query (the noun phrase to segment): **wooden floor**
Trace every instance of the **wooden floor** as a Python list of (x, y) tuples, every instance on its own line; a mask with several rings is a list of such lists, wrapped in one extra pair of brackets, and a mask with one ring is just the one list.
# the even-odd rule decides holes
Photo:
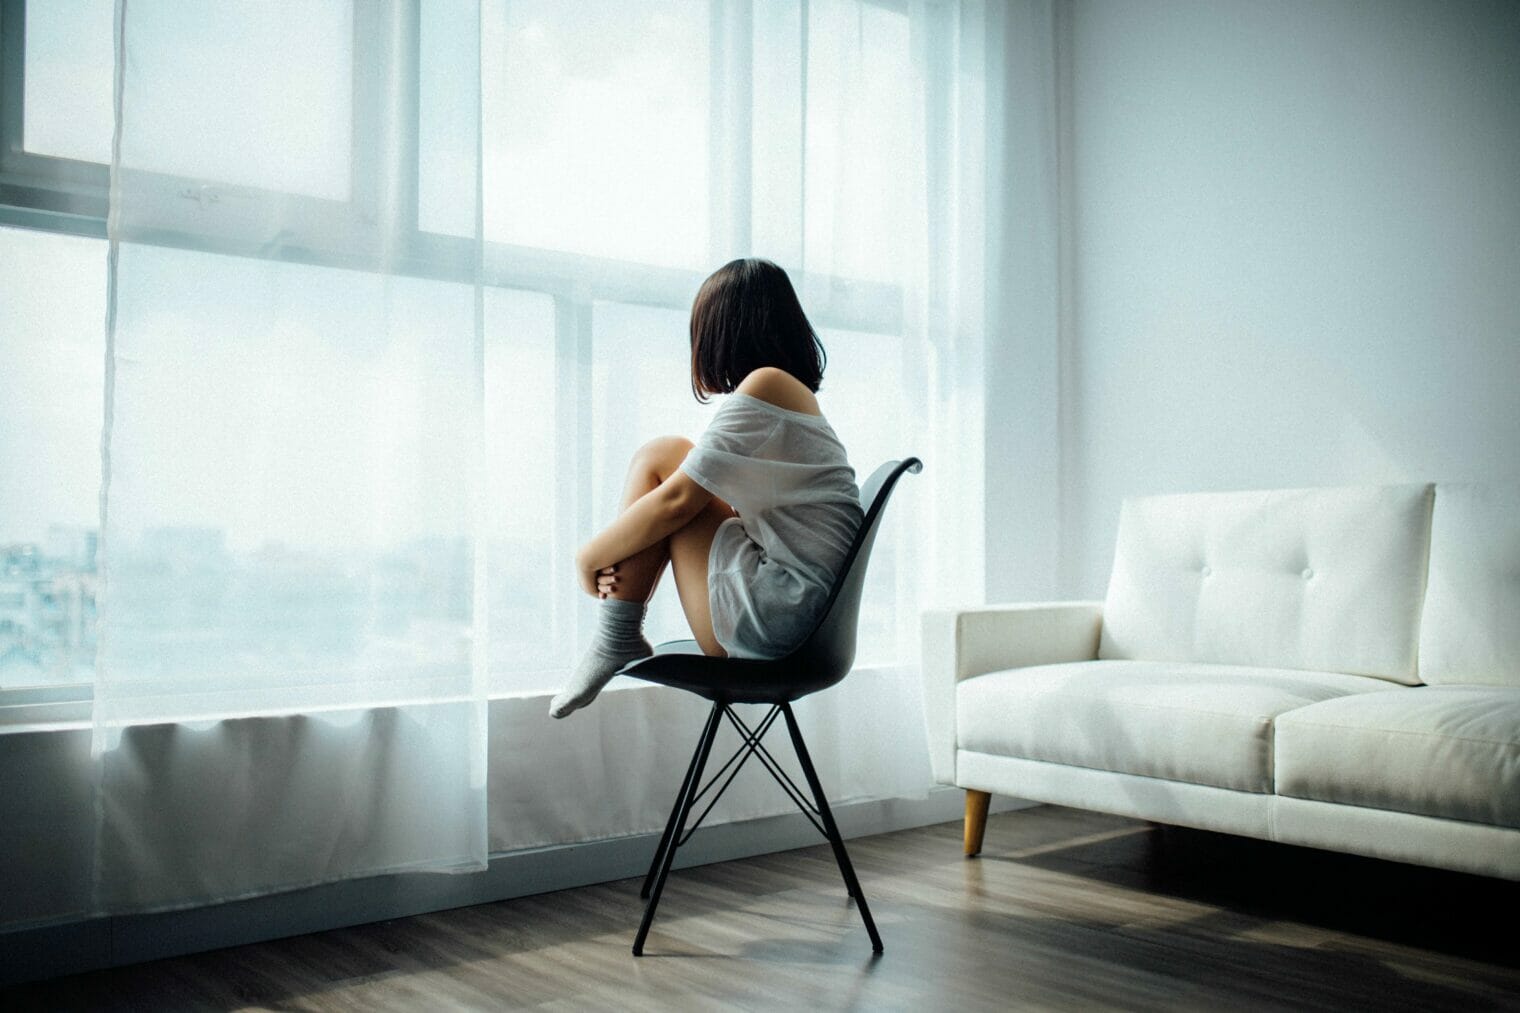
[(1221, 1009), (1520, 1009), (1520, 885), (1202, 833), (1047, 806), (991, 818), (983, 857), (962, 859), (958, 823), (851, 841), (851, 850), (887, 948), (875, 959), (826, 846), (673, 873), (643, 959), (628, 952), (642, 909), (632, 880), (88, 974), (0, 992), (0, 1009), (137, 1009), (422, 1010), (467, 1009)]

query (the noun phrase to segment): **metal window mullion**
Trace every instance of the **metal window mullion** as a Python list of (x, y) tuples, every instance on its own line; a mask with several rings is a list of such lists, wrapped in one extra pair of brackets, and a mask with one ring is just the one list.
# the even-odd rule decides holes
[(24, 151), (24, 112), (25, 0), (0, 0), (0, 170), (8, 170), (10, 158)]
[(353, 4), (352, 47), (350, 169), (349, 199), (361, 218), (377, 225), (380, 219), (381, 179), (381, 126), (383, 107), (381, 80), (384, 70), (381, 60), (384, 52), (382, 21), (383, 12), (378, 5)]
[(951, 290), (956, 283), (954, 263), (940, 267), (941, 258), (951, 256), (956, 248), (953, 225), (954, 195), (959, 192), (957, 176), (960, 167), (956, 155), (955, 87), (948, 74), (931, 69), (953, 64), (945, 55), (953, 51), (955, 27), (952, 12), (942, 8), (929, 8), (921, 19), (910, 19), (910, 44), (922, 66), (930, 68), (922, 77), (924, 92), (918, 97), (923, 115), (924, 186), (926, 194), (926, 279), (925, 336), (938, 346), (955, 335), (934, 334), (947, 321), (957, 322), (947, 310), (952, 305)]
[(753, 10), (750, 0), (710, 0), (709, 179), (710, 209), (709, 259), (724, 260), (749, 254), (752, 246), (753, 48)]
[(579, 607), (579, 590), (563, 578), (583, 536), (592, 529), (593, 434), (590, 411), (592, 388), (592, 305), (590, 300), (561, 296), (554, 299), (555, 319), (554, 433), (556, 438), (554, 503), (549, 506), (552, 517), (552, 559), (564, 562), (565, 568), (551, 571), (548, 595), (551, 602), (551, 642), (578, 650), (590, 630), (580, 629), (587, 613)]
[(376, 240), (384, 262), (398, 261), (415, 255), (418, 215), (420, 52), (421, 14), (419, 0), (400, 0), (380, 7), (357, 3), (354, 7), (352, 179), (350, 201), (358, 219), (379, 229)]

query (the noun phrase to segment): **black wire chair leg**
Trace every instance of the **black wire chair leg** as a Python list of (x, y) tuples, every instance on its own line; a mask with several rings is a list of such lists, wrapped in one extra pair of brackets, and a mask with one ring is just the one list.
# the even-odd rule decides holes
[(849, 894), (856, 900), (859, 911), (871, 941), (874, 953), (883, 953), (883, 945), (856, 875), (808, 752), (799, 727), (789, 704), (781, 704), (797, 758), (816, 802), (824, 827)]
[(691, 788), (698, 759), (706, 735), (699, 737), (697, 746), (694, 750), (680, 789), (673, 803), (667, 823), (652, 860), (639, 894), (641, 899), (648, 899), (657, 871), (662, 863), (666, 851), (670, 846), (674, 837), (677, 818), (682, 808), (682, 801)]
[(675, 821), (669, 842), (658, 864), (658, 868), (642, 920), (632, 950), (633, 956), (640, 956), (676, 852), (685, 823), (693, 807), (706, 763), (719, 727), (724, 705), (715, 702), (700, 740), (688, 783), (676, 805)]

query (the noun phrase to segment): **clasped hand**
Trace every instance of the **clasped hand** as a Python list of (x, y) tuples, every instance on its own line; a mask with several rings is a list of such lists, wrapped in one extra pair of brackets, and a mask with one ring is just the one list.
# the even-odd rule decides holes
[(611, 596), (618, 581), (617, 573), (619, 565), (613, 564), (599, 569), (589, 568), (577, 562), (577, 569), (583, 591), (600, 599), (605, 599)]

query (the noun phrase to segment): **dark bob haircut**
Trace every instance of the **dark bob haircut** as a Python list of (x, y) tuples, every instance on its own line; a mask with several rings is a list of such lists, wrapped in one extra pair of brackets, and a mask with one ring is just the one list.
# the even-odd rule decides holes
[(820, 387), (826, 360), (825, 351), (803, 311), (786, 271), (766, 260), (751, 258), (734, 260), (711, 275), (702, 285), (693, 304), (690, 327), (692, 389), (697, 401), (706, 403), (709, 395), (732, 392), (753, 370), (767, 366), (783, 369), (816, 393)]

